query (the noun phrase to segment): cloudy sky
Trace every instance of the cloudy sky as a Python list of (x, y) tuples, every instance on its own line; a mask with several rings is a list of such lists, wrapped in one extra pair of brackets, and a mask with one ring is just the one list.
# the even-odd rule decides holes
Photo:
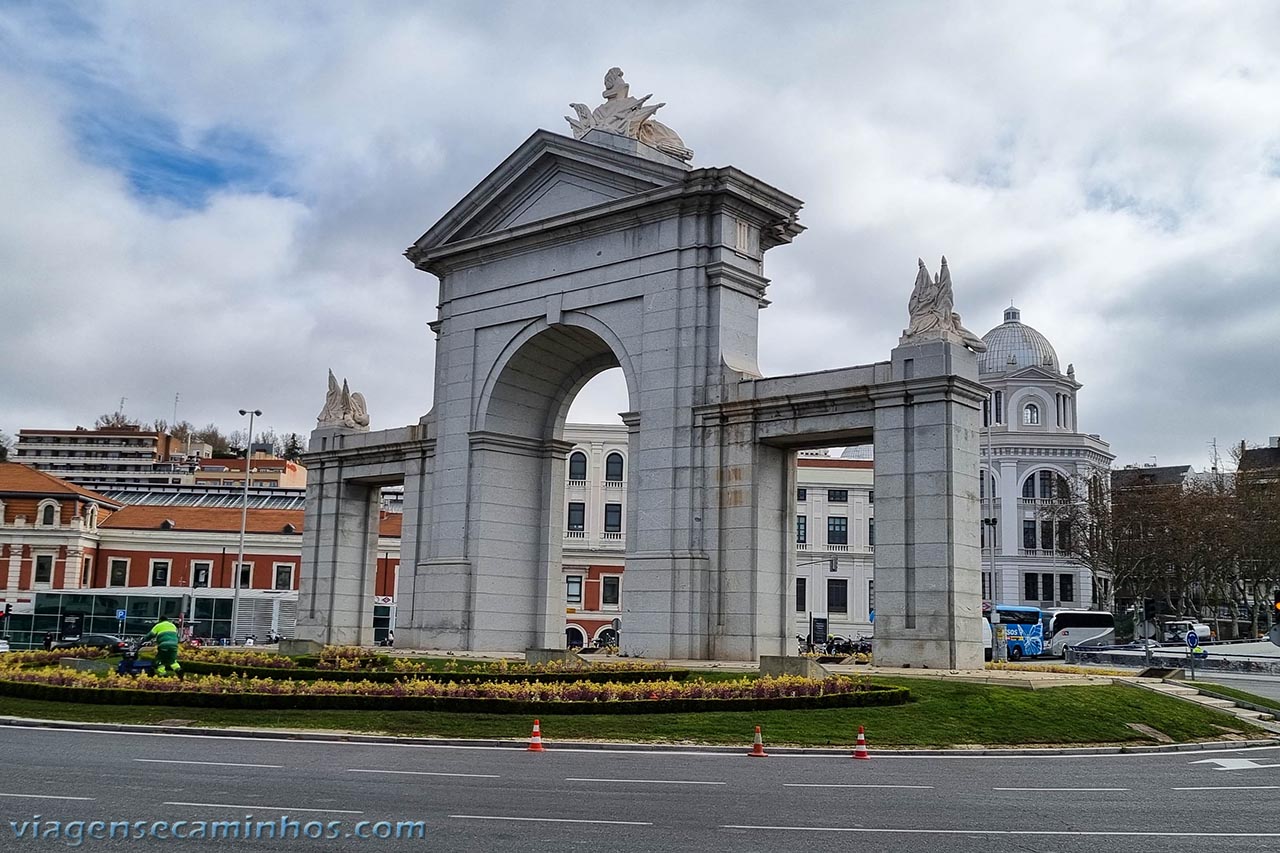
[[(564, 133), (569, 101), (597, 104), (604, 70), (621, 65), (636, 95), (652, 92), (701, 165), (735, 165), (805, 200), (805, 235), (768, 255), (771, 306), (761, 314), (761, 367), (770, 375), (884, 360), (903, 327), (916, 258), (948, 255), (965, 324), (984, 333), (1012, 300), (1078, 372), (1081, 426), (1110, 440), (1120, 462), (1207, 463), (1209, 441), (1262, 443), (1280, 428), (1280, 3), (800, 3), (585, 3), (75, 3), (0, 1), (0, 431), (85, 425), (126, 398), (125, 413), (143, 419), (178, 417), (235, 429), (239, 407), (260, 407), (277, 432), (308, 432), (323, 401), (328, 366), (366, 394), (375, 429), (411, 423), (430, 407), (435, 279), (413, 269), (400, 253), (537, 127)], [(618, 384), (603, 376), (580, 397), (575, 415), (604, 419), (626, 406)]]

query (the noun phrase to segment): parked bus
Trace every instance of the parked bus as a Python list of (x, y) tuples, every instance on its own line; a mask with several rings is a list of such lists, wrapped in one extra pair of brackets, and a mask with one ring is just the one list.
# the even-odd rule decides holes
[(1045, 611), (1042, 617), (1045, 652), (1053, 657), (1065, 657), (1066, 646), (1104, 646), (1113, 645), (1115, 641), (1115, 621), (1112, 613), (1104, 611), (1072, 610)]
[(1044, 636), (1042, 622), (1042, 613), (1039, 607), (1001, 604), (996, 606), (999, 616), (1000, 623), (1006, 626), (1006, 645), (1008, 658), (1015, 661), (1028, 656), (1038, 656), (1044, 652)]

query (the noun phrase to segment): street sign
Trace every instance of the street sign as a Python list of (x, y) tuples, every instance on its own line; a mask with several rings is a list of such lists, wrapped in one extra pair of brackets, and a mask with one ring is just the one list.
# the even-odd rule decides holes
[(622, 621), (618, 618), (614, 618), (611, 623), (611, 625), (614, 631), (620, 631), (622, 626)]
[(822, 644), (827, 642), (828, 636), (828, 618), (817, 617), (812, 620), (812, 642), (815, 644)]
[(127, 611), (124, 609), (116, 609), (116, 616), (117, 620), (122, 621), (126, 619)]
[(1275, 645), (1280, 646), (1280, 624), (1271, 629), (1268, 635), (1269, 640)]
[(1189, 649), (1195, 649), (1199, 644), (1199, 639), (1198, 634), (1193, 630), (1189, 630), (1184, 638)]

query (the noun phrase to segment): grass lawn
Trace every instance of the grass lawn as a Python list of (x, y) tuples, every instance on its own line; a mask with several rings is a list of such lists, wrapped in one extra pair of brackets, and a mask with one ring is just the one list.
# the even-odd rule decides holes
[(1230, 687), (1208, 682), (1196, 682), (1196, 686), (1202, 686), (1207, 689), (1227, 697), (1246, 701), (1259, 706), (1274, 710), (1280, 716), (1280, 700), (1251, 693)]
[[(1015, 745), (1044, 744), (1149, 743), (1124, 723), (1144, 723), (1181, 742), (1222, 737), (1225, 727), (1253, 736), (1266, 734), (1252, 726), (1206, 708), (1155, 694), (1120, 686), (1061, 687), (1039, 690), (914, 679), (882, 679), (876, 682), (909, 687), (915, 700), (908, 705), (884, 708), (634, 715), (546, 715), (541, 718), (543, 737), (549, 740), (611, 740), (749, 745), (754, 725), (762, 725), (767, 745), (851, 746), (859, 725), (864, 725), (872, 745), (930, 747), (964, 744)], [(528, 738), (531, 720), (517, 716), (428, 712), (266, 711), (134, 706), (95, 706), (0, 697), (0, 714), (65, 720), (144, 723), (180, 718), (201, 726), (327, 729), (430, 737), (512, 739)]]

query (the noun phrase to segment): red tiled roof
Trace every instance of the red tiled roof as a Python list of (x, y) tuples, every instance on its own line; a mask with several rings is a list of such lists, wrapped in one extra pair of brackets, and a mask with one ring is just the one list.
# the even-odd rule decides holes
[[(242, 512), (238, 507), (192, 507), (136, 505), (123, 508), (101, 523), (99, 527), (119, 529), (162, 529), (163, 522), (172, 521), (174, 531), (239, 532)], [(301, 535), (304, 513), (300, 510), (251, 509), (247, 512), (246, 532), (255, 534), (284, 533), (286, 525), (292, 525), (294, 534)]]
[(0, 494), (50, 495), (64, 495), (71, 494), (113, 508), (123, 505), (95, 492), (70, 483), (26, 465), (12, 462), (0, 463)]
[(856, 460), (832, 458), (798, 457), (797, 461), (798, 467), (853, 469), (861, 469), (870, 470), (874, 469), (874, 462), (870, 460)]
[[(165, 521), (172, 522), (172, 529), (178, 531), (219, 532), (239, 532), (242, 509), (235, 507), (163, 506), (138, 505), (124, 507), (99, 525), (106, 528), (144, 530), (161, 529)], [(246, 521), (246, 532), (258, 534), (284, 533), (285, 525), (292, 525), (294, 535), (302, 534), (304, 514), (302, 510), (255, 509), (250, 507)], [(402, 514), (392, 513), (380, 518), (379, 535), (395, 538), (401, 535)]]

